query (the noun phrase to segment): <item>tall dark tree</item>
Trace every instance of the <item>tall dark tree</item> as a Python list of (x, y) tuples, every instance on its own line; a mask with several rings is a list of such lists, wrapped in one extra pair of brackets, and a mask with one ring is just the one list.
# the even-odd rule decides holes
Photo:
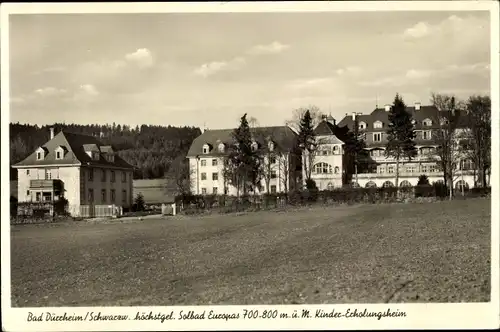
[(406, 106), (402, 98), (399, 94), (396, 94), (392, 107), (389, 111), (388, 118), (389, 123), (387, 133), (387, 141), (385, 153), (386, 157), (393, 157), (396, 161), (396, 173), (395, 182), (396, 187), (399, 187), (399, 166), (401, 162), (410, 161), (417, 155), (417, 151), (415, 141), (416, 136), (411, 114), (407, 111)]
[(346, 136), (344, 140), (345, 145), (344, 146), (346, 157), (346, 166), (345, 183), (347, 184), (351, 182), (354, 174), (355, 181), (357, 182), (357, 174), (364, 171), (364, 167), (367, 155), (365, 139), (364, 138), (364, 134), (359, 128), (359, 120), (358, 115), (355, 115), (354, 120), (353, 128), (347, 132)]
[(241, 117), (239, 127), (235, 129), (232, 135), (233, 139), (234, 145), (229, 155), (230, 168), (233, 173), (232, 178), (236, 185), (239, 194), (240, 189), (242, 189), (243, 197), (247, 195), (250, 189), (253, 190), (257, 187), (261, 179), (261, 160), (258, 149), (253, 143), (252, 135), (250, 129), (249, 124), (246, 118), (246, 113)]
[(298, 143), (299, 147), (301, 150), (303, 160), (302, 164), (304, 169), (305, 175), (305, 180), (311, 180), (312, 169), (314, 162), (315, 150), (317, 145), (316, 142), (316, 136), (314, 132), (313, 121), (309, 110), (305, 110), (299, 124)]
[(491, 100), (489, 96), (471, 96), (468, 100), (466, 104), (468, 115), (469, 116), (470, 136), (472, 140), (473, 151), (472, 158), (479, 172), (479, 178), (478, 185), (485, 187), (488, 185), (487, 174), (491, 168)]

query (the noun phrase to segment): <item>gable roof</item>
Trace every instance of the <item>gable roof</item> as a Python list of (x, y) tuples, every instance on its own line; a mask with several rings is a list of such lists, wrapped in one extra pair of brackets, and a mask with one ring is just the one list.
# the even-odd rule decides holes
[[(217, 148), (220, 143), (224, 143), (226, 147), (234, 145), (232, 135), (234, 129), (220, 129), (218, 130), (207, 130), (194, 140), (187, 154), (187, 157), (195, 157), (199, 155), (210, 156), (225, 155), (226, 151), (222, 153)], [(259, 143), (260, 148), (267, 148), (268, 146), (267, 141), (270, 140), (274, 142), (274, 147), (275, 151), (280, 151), (284, 152), (293, 150), (296, 144), (297, 134), (290, 128), (286, 126), (273, 126), (271, 127), (265, 127), (251, 128), (250, 130), (254, 139)], [(207, 154), (203, 154), (202, 148), (205, 144), (209, 144), (213, 149)]]
[[(50, 140), (40, 147), (47, 149), (48, 153), (43, 160), (36, 160), (36, 152), (34, 152), (26, 158), (12, 167), (35, 166), (66, 165), (84, 165), (100, 167), (112, 167), (128, 169), (133, 169), (133, 166), (129, 164), (124, 160), (118, 156), (115, 157), (113, 162), (109, 162), (102, 156), (97, 160), (92, 160), (86, 151), (99, 151), (99, 147), (104, 145), (99, 140), (92, 136), (66, 132), (61, 131)], [(61, 146), (66, 148), (67, 152), (62, 159), (56, 159), (55, 150)]]
[[(408, 106), (406, 109), (411, 115), (416, 122), (415, 127), (417, 130), (428, 129), (434, 129), (439, 128), (438, 118), (443, 117), (449, 117), (451, 112), (447, 111), (439, 111), (435, 106), (429, 105), (431, 106), (421, 106), (419, 110), (416, 110), (414, 106)], [(369, 132), (373, 130), (377, 131), (384, 130), (388, 127), (388, 114), (390, 113), (383, 108), (377, 108), (370, 114), (363, 114), (357, 116), (359, 122), (363, 121), (368, 126), (364, 129)], [(352, 116), (347, 115), (339, 122), (339, 126), (347, 126), (352, 130), (354, 123)], [(460, 116), (458, 126), (461, 127), (466, 127), (469, 122), (466, 113), (465, 115)], [(432, 126), (423, 126), (422, 122), (426, 119), (432, 119)], [(383, 128), (374, 128), (373, 125), (376, 121), (381, 121), (383, 124)]]

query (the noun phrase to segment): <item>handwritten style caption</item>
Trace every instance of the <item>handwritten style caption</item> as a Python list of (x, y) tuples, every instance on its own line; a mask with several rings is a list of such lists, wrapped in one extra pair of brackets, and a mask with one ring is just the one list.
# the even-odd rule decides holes
[(73, 314), (65, 312), (61, 313), (42, 312), (38, 313), (29, 312), (27, 318), (27, 322), (41, 322), (45, 321), (56, 322), (65, 322), (86, 321), (90, 322), (107, 321), (126, 321), (130, 320), (143, 321), (158, 321), (162, 323), (175, 320), (183, 321), (196, 320), (220, 320), (227, 321), (231, 320), (280, 319), (345, 319), (368, 318), (380, 320), (383, 318), (403, 318), (407, 316), (406, 312), (398, 310), (392, 310), (389, 308), (384, 311), (380, 311), (349, 309), (342, 311), (333, 310), (327, 311), (322, 309), (310, 310), (305, 309), (299, 310), (287, 310), (269, 309), (271, 310), (243, 309), (232, 312), (222, 312), (215, 310), (202, 310), (198, 311), (192, 310), (187, 311), (183, 310), (166, 312), (156, 312), (150, 311), (138, 312), (134, 315), (113, 315), (107, 314), (101, 311), (92, 311), (88, 312), (84, 315)]

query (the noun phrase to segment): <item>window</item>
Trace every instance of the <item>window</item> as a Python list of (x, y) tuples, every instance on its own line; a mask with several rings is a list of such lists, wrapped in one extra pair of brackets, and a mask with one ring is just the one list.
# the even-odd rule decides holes
[(404, 180), (400, 183), (400, 187), (410, 187), (412, 186), (410, 182), (408, 180)]
[(421, 172), (423, 173), (427, 173), (428, 171), (428, 166), (426, 165), (421, 165)]
[(432, 120), (428, 119), (426, 119), (423, 121), (423, 125), (426, 126), (432, 126)]
[(40, 192), (36, 192), (36, 200), (37, 202), (41, 201), (41, 193)]
[(276, 162), (276, 158), (274, 156), (270, 156), (269, 159), (269, 163), (271, 164), (275, 164)]
[(276, 170), (271, 170), (271, 179), (275, 179), (277, 178), (277, 174)]
[(102, 182), (106, 182), (106, 170), (104, 169), (102, 169), (101, 176), (101, 180)]
[(41, 160), (42, 158), (42, 153), (41, 152), (37, 152), (37, 160)]
[(88, 191), (88, 200), (91, 204), (94, 200), (94, 191), (91, 187)]
[(375, 123), (374, 121), (373, 127), (376, 128), (381, 128), (383, 127), (383, 123), (380, 121), (376, 121)]
[(336, 144), (334, 147), (333, 145), (333, 152), (334, 154), (338, 154), (340, 149), (339, 148)]
[(390, 173), (394, 173), (394, 166), (388, 166), (387, 168), (387, 172)]
[(214, 181), (218, 181), (218, 173), (212, 173), (212, 180)]
[(30, 195), (30, 191), (28, 190), (27, 189), (26, 196), (29, 196)]
[(338, 174), (340, 171), (340, 169), (337, 165), (334, 169), (335, 174)]
[(385, 181), (382, 186), (382, 187), (386, 188), (388, 187), (392, 187), (394, 186), (392, 182), (390, 181)]
[(329, 155), (329, 151), (325, 150), (322, 150), (321, 153), (323, 155)]
[(116, 199), (115, 194), (115, 189), (111, 189), (110, 193), (111, 195), (111, 203), (114, 203), (115, 201), (115, 197)]
[(216, 195), (217, 195), (218, 191), (218, 188), (217, 187), (213, 187), (213, 194)]
[(126, 181), (126, 172), (122, 171), (122, 182), (125, 183)]
[(376, 188), (377, 186), (375, 182), (371, 181), (370, 181), (366, 183), (365, 187), (368, 188)]
[(203, 154), (208, 154), (210, 150), (210, 149), (208, 145), (209, 144), (205, 144), (203, 147)]
[(102, 203), (105, 203), (106, 201), (106, 189), (102, 189), (101, 192), (101, 199)]
[(111, 173), (111, 182), (115, 182), (115, 171), (112, 170)]
[(26, 173), (29, 177), (30, 173), (30, 170), (28, 170), (30, 169), (26, 170)]
[(276, 185), (271, 185), (270, 188), (271, 193), (275, 194), (277, 192), (277, 188)]
[(377, 166), (377, 173), (381, 174), (384, 173), (385, 173), (385, 168), (386, 170), (385, 166), (381, 165), (383, 166)]
[(422, 133), (422, 137), (424, 140), (428, 140), (431, 139), (431, 131), (423, 131)]
[(468, 159), (466, 160), (462, 160), (461, 163), (461, 170), (473, 170), (474, 168), (474, 166), (472, 160)]
[(269, 142), (268, 145), (268, 147), (269, 151), (273, 151), (274, 149), (274, 143), (273, 142)]
[(415, 171), (415, 166), (406, 166), (406, 172), (409, 173), (414, 173)]
[(206, 160), (204, 159), (202, 159), (200, 164), (202, 167), (206, 166)]
[(48, 180), (52, 179), (52, 175), (51, 170), (46, 169), (45, 172), (45, 179)]
[(207, 191), (207, 189), (205, 188), (201, 188), (202, 194), (205, 195), (206, 195)]
[(360, 122), (358, 127), (361, 131), (362, 130), (366, 128), (366, 123), (364, 122)]
[(225, 147), (223, 143), (220, 143), (218, 147), (220, 153), (223, 153), (225, 149)]
[(206, 177), (206, 173), (201, 173), (201, 180), (206, 180), (207, 176)]
[(257, 142), (253, 142), (251, 145), (251, 147), (252, 151), (256, 151), (258, 148), (258, 144)]
[(332, 166), (326, 163), (319, 163), (315, 165), (314, 169), (315, 173), (320, 174), (325, 174), (332, 173)]
[(375, 149), (370, 151), (370, 155), (373, 157), (380, 157), (384, 155), (384, 150), (380, 149)]
[(381, 142), (382, 140), (382, 133), (374, 133), (373, 136), (373, 141), (376, 142)]
[(441, 119), (440, 123), (442, 127), (443, 126), (450, 124), (448, 123), (450, 122), (446, 119)]
[(61, 159), (61, 153), (62, 152), (58, 151), (56, 153), (56, 159)]
[(127, 200), (127, 192), (126, 190), (122, 190), (122, 202), (125, 204)]
[(88, 174), (88, 181), (91, 182), (93, 181), (94, 175), (94, 169), (89, 169)]
[(218, 160), (216, 159), (212, 159), (212, 166), (217, 166), (218, 164)]

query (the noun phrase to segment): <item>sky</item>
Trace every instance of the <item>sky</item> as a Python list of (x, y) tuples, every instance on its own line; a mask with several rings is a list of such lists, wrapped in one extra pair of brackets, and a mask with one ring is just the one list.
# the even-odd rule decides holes
[(490, 24), (488, 12), (380, 12), (263, 13), (76, 14), (10, 15), (10, 121), (43, 125), (58, 122), (89, 124), (112, 123), (134, 125), (147, 124), (189, 126), (214, 129), (235, 127), (243, 114), (256, 118), (260, 126), (284, 125), (295, 109), (314, 105), (340, 121), (348, 112), (370, 113), (376, 106), (391, 103), (396, 93), (400, 93), (407, 104), (429, 104), (431, 92), (453, 94), (462, 99), (474, 94), (490, 94)]

